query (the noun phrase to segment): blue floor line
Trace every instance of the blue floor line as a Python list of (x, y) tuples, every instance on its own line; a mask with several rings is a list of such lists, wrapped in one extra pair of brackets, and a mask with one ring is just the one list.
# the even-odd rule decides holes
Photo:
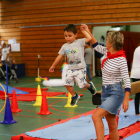
[(14, 136), (16, 135), (5, 134), (1, 134), (0, 132), (0, 135), (8, 136), (12, 137), (10, 136)]

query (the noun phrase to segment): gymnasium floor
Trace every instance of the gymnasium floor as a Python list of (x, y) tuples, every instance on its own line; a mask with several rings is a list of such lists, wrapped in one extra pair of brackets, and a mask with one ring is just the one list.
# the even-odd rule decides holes
[[(74, 108), (69, 108), (63, 107), (67, 104), (67, 99), (62, 99), (58, 98), (54, 99), (47, 99), (49, 110), (49, 111), (53, 113), (49, 115), (37, 115), (38, 112), (40, 112), (40, 107), (34, 106), (32, 105), (36, 102), (35, 101), (29, 102), (18, 101), (18, 105), (19, 109), (22, 109), (22, 112), (14, 113), (12, 113), (13, 117), (13, 119), (18, 122), (17, 123), (11, 124), (0, 124), (0, 140), (10, 140), (12, 136), (18, 135), (26, 132), (29, 131), (54, 123), (59, 121), (59, 119), (63, 120), (92, 110), (96, 108), (96, 106), (92, 104), (92, 101), (90, 92), (86, 89), (79, 89), (75, 84), (74, 88), (76, 92), (80, 94), (84, 94), (84, 96), (80, 98), (79, 102), (78, 103), (78, 107)], [(9, 86), (14, 87), (24, 87), (37, 88), (39, 84), (41, 88), (47, 88), (41, 84), (43, 83), (41, 82), (35, 82), (35, 77), (24, 77), (19, 79), (19, 83), (15, 84), (12, 80)], [(102, 77), (95, 77), (93, 79), (93, 83), (95, 84), (97, 91), (101, 90)], [(58, 92), (62, 91), (67, 93), (67, 91), (65, 87), (46, 87), (50, 90), (47, 91), (54, 91)], [(5, 111), (3, 110), (0, 114), (0, 121), (4, 121), (4, 115)], [(0, 99), (0, 103), (1, 109), (4, 104), (4, 100)], [(2, 79), (0, 83), (4, 84), (6, 82)], [(59, 95), (59, 97), (67, 97), (64, 95)]]

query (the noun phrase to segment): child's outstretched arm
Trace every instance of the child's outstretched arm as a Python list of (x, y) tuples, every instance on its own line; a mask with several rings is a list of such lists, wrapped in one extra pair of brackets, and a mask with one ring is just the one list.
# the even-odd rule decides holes
[(89, 33), (84, 29), (85, 28), (81, 26), (80, 28), (82, 33), (85, 35), (85, 43), (86, 43), (90, 42), (92, 38), (91, 37)]
[(59, 54), (56, 58), (52, 65), (49, 69), (49, 72), (54, 72), (55, 66), (59, 63), (63, 56)]
[(82, 27), (84, 31), (85, 30), (91, 37), (91, 40), (90, 41), (91, 45), (95, 44), (97, 41), (89, 30), (88, 26), (85, 24), (81, 24), (81, 29)]

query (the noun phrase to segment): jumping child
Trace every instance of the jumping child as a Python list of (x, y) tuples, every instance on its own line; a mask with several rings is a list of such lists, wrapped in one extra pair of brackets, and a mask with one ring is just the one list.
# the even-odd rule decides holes
[(74, 84), (74, 79), (79, 87), (80, 88), (86, 88), (92, 93), (90, 94), (95, 94), (94, 86), (92, 82), (87, 83), (86, 78), (86, 66), (84, 58), (84, 49), (85, 43), (89, 42), (91, 39), (91, 37), (82, 27), (80, 28), (82, 33), (84, 34), (85, 38), (79, 39), (76, 40), (77, 34), (77, 29), (75, 25), (73, 24), (68, 24), (64, 29), (64, 37), (67, 43), (64, 44), (61, 48), (58, 53), (59, 54), (56, 58), (54, 62), (51, 67), (50, 66), (49, 72), (54, 72), (55, 67), (66, 53), (68, 60), (68, 70), (65, 78), (65, 82), (64, 84), (68, 91), (72, 96), (71, 105), (72, 106), (76, 105), (78, 100), (80, 99), (80, 97), (76, 92), (75, 93), (73, 88)]

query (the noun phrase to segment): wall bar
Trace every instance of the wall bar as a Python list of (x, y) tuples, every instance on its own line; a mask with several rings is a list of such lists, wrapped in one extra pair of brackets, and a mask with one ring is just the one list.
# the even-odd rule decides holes
[[(97, 25), (110, 24), (120, 24), (133, 23), (140, 23), (140, 21), (135, 21), (131, 20), (133, 21), (127, 21), (113, 22), (106, 22), (94, 23), (88, 22), (90, 23), (86, 23), (84, 24), (91, 25)], [(62, 24), (48, 25), (44, 25), (40, 24), (42, 25), (32, 26), (22, 26), (18, 28), (29, 28), (42, 27), (47, 27), (60, 26), (65, 26), (68, 24), (63, 24), (62, 22)], [(80, 25), (83, 23), (76, 23), (78, 24), (74, 24), (76, 25)]]

